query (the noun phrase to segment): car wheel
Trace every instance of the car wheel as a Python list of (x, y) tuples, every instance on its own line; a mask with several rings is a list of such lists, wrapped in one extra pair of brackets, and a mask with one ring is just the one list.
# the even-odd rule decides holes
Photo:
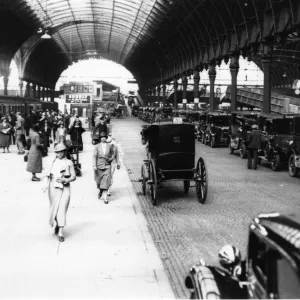
[(281, 161), (280, 159), (280, 155), (278, 153), (274, 153), (272, 156), (271, 163), (271, 169), (274, 171), (278, 171), (280, 168)]
[(232, 147), (230, 142), (229, 144), (229, 150), (230, 154), (233, 154), (234, 153), (234, 149)]
[(289, 175), (292, 177), (296, 177), (299, 171), (299, 168), (296, 167), (295, 160), (295, 156), (293, 153), (292, 156), (291, 154), (289, 158), (288, 165)]

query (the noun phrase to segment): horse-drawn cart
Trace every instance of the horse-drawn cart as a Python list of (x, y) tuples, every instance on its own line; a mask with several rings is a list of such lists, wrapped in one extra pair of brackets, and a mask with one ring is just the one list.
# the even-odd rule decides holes
[(149, 185), (151, 198), (153, 205), (158, 205), (157, 191), (162, 182), (173, 181), (183, 181), (184, 192), (188, 193), (190, 186), (190, 182), (195, 182), (197, 197), (199, 202), (203, 204), (206, 200), (208, 188), (208, 177), (206, 165), (202, 156), (195, 162), (195, 148), (194, 125), (186, 123), (180, 124), (174, 124), (175, 119), (171, 122), (154, 123), (150, 125), (143, 125), (143, 129), (141, 133), (142, 137), (142, 141), (146, 146), (147, 154), (147, 158), (144, 162), (141, 169), (141, 179), (144, 196)]

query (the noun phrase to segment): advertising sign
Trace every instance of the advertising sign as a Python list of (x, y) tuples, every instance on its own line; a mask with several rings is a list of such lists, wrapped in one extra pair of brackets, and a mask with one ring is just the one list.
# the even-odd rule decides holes
[(70, 95), (66, 95), (66, 103), (71, 103), (86, 104), (90, 104), (91, 102), (91, 95), (83, 94), (68, 94)]

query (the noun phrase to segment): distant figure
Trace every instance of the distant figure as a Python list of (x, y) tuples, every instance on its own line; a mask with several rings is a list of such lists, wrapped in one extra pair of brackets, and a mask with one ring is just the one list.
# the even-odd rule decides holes
[(6, 117), (2, 117), (0, 125), (0, 148), (3, 148), (3, 152), (5, 153), (5, 149), (7, 149), (8, 154), (9, 152), (10, 140), (10, 136), (12, 128), (12, 125), (8, 122), (8, 118)]
[(42, 171), (42, 154), (43, 144), (41, 144), (40, 136), (38, 133), (38, 129), (39, 129), (38, 125), (34, 125), (32, 129), (31, 130), (29, 137), (30, 141), (30, 148), (28, 156), (27, 167), (27, 171), (32, 173), (32, 181), (40, 181), (40, 178), (36, 177), (36, 173), (41, 173)]
[(82, 137), (82, 133), (86, 131), (82, 127), (82, 123), (77, 114), (73, 123), (70, 128), (70, 134), (73, 145), (78, 146), (78, 150), (81, 151), (83, 150), (83, 144)]
[[(252, 125), (252, 130), (249, 134), (247, 140), (248, 160), (248, 169), (252, 169), (252, 167), (255, 171), (257, 169), (257, 165), (258, 151), (260, 147), (260, 144), (262, 137), (261, 133), (258, 130), (258, 126), (256, 125)], [(253, 158), (253, 162), (252, 164), (252, 160)]]
[(25, 153), (24, 148), (23, 141), (25, 137), (25, 130), (24, 125), (25, 121), (22, 117), (20, 112), (17, 112), (16, 114), (17, 118), (15, 127), (16, 131), (16, 139), (18, 150), (18, 154), (21, 155)]

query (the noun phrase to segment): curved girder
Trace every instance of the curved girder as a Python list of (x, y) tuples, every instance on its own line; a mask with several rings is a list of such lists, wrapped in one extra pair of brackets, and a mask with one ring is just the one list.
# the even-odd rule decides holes
[[(18, 16), (22, 21), (16, 21), (22, 26), (26, 15), (32, 23), (32, 27), (27, 27), (27, 32), (22, 35), (22, 43), (17, 39), (12, 45), (11, 53), (21, 46), (36, 30), (38, 25), (47, 30), (53, 37), (53, 42), (60, 46), (54, 52), (52, 58), (48, 57), (49, 61), (54, 61), (54, 57), (59, 57), (65, 66), (67, 61), (66, 56), (73, 61), (94, 57), (103, 57), (122, 64), (133, 73), (144, 86), (150, 86), (158, 82), (170, 80), (184, 72), (189, 72), (193, 68), (198, 66), (207, 68), (208, 64), (218, 62), (234, 53), (239, 53), (252, 60), (261, 68), (262, 43), (273, 43), (275, 48), (273, 52), (272, 78), (274, 84), (290, 81), (299, 76), (300, 46), (300, 5), (299, 0), (183, 0), (96, 0), (14, 0), (10, 6), (11, 11), (19, 11), (15, 8), (22, 8)], [(44, 48), (37, 43), (28, 60), (30, 67), (36, 64), (30, 60), (37, 56), (41, 61), (42, 55), (36, 54)], [(52, 74), (58, 74), (62, 70), (61, 66), (53, 66), (57, 71), (51, 70)], [(287, 73), (285, 79), (277, 73)]]

